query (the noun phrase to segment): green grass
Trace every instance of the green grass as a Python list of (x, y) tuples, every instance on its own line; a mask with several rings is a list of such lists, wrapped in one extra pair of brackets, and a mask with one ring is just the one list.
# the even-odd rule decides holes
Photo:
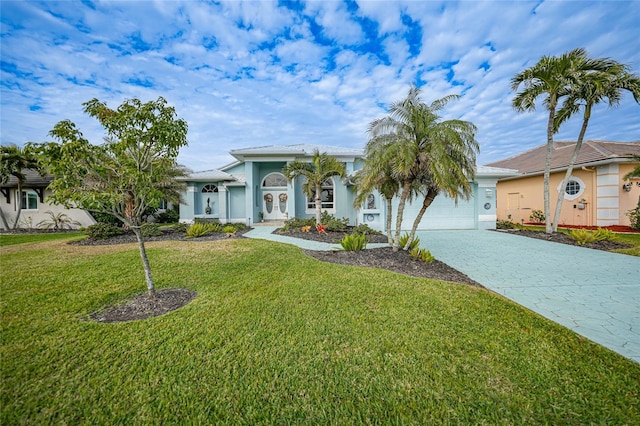
[(14, 234), (0, 234), (0, 247), (10, 245), (28, 243), (33, 243), (56, 240), (64, 239), (72, 237), (84, 236), (84, 232), (68, 232), (66, 233), (36, 233)]
[(69, 247), (62, 241), (2, 247), (1, 327), (1, 424), (389, 424), (640, 424), (638, 403), (640, 366), (491, 292), (469, 286), (408, 277), (381, 270), (329, 264), (304, 256), (298, 248), (260, 240), (237, 239), (214, 242), (170, 242), (149, 244), (149, 255), (158, 288), (183, 287), (199, 292), (194, 302), (165, 316), (130, 323), (100, 324), (87, 320), (89, 313), (144, 290), (144, 279), (136, 246), (102, 247)]

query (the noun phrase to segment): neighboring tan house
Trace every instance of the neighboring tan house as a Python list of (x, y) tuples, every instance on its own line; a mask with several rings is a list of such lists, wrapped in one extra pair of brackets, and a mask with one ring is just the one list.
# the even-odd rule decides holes
[[(565, 191), (559, 225), (596, 226), (627, 225), (631, 224), (625, 213), (637, 206), (640, 198), (640, 179), (633, 179), (629, 182), (622, 180), (624, 176), (636, 167), (639, 162), (632, 157), (640, 155), (640, 141), (628, 142), (594, 141), (590, 140), (583, 143), (571, 177), (566, 187), (562, 189), (560, 187), (575, 147), (576, 142), (556, 142), (552, 157), (550, 183), (550, 205), (552, 216), (555, 209), (559, 190)], [(500, 179), (497, 185), (498, 201), (497, 217), (501, 220), (509, 220), (516, 223), (529, 222), (532, 210), (544, 210), (543, 177), (547, 146), (543, 145), (514, 157), (490, 163), (489, 166), (516, 169), (521, 175)]]
[[(190, 223), (196, 218), (215, 218), (223, 222), (241, 222), (250, 225), (261, 220), (270, 221), (280, 221), (295, 217), (313, 217), (315, 213), (315, 202), (303, 194), (301, 178), (289, 184), (282, 172), (286, 164), (295, 161), (310, 161), (315, 149), (334, 157), (345, 164), (347, 175), (351, 176), (362, 167), (363, 150), (317, 145), (301, 144), (288, 146), (279, 145), (233, 150), (229, 153), (238, 160), (219, 169), (193, 173), (186, 177), (187, 191), (184, 195), (185, 203), (180, 206), (180, 221)], [(427, 210), (419, 229), (494, 229), (496, 220), (495, 203), (496, 182), (498, 178), (515, 174), (513, 170), (480, 166), (472, 183), (473, 193), (469, 201), (460, 200), (456, 206), (455, 201), (441, 194)], [(322, 209), (338, 218), (348, 218), (351, 225), (366, 224), (375, 229), (383, 231), (386, 224), (386, 203), (380, 195), (375, 193), (357, 210), (353, 207), (354, 193), (350, 179), (342, 179), (335, 177), (326, 181), (322, 194)], [(422, 204), (421, 199), (414, 204), (406, 206), (402, 228), (409, 229)], [(394, 208), (394, 220), (397, 206), (397, 199)]]
[[(70, 225), (74, 228), (91, 226), (97, 222), (86, 210), (76, 209), (68, 209), (62, 206), (46, 203), (46, 197), (52, 193), (47, 188), (54, 178), (50, 176), (42, 176), (35, 170), (24, 170), (26, 180), (22, 186), (22, 194), (18, 193), (17, 179), (12, 175), (6, 183), (0, 185), (0, 208), (9, 226), (13, 226), (18, 208), (17, 202), (22, 202), (22, 208), (18, 228), (38, 228), (38, 223), (52, 219), (47, 212), (50, 211), (56, 214), (63, 212), (73, 221), (78, 221), (80, 225)], [(0, 220), (0, 229), (4, 229), (4, 224)]]

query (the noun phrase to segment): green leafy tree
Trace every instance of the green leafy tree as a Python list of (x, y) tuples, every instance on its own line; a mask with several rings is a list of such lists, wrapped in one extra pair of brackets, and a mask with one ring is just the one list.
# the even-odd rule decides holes
[(451, 120), (442, 120), (438, 113), (451, 101), (460, 98), (455, 95), (446, 96), (429, 104), (424, 103), (420, 97), (421, 91), (416, 87), (411, 87), (406, 98), (390, 106), (390, 115), (370, 123), (368, 131), (371, 136), (366, 149), (378, 155), (379, 170), (388, 170), (395, 181), (399, 184), (400, 196), (396, 219), (396, 227), (393, 239), (393, 250), (398, 251), (405, 203), (418, 196), (422, 196), (422, 206), (413, 224), (407, 248), (413, 239), (418, 226), (425, 212), (438, 194), (444, 193), (456, 201), (469, 198), (473, 192), (470, 182), (475, 176), (475, 161), (479, 146), (475, 139), (476, 127), (470, 122), (455, 119)]
[[(584, 72), (578, 79), (570, 85), (568, 94), (556, 118), (555, 129), (559, 129), (560, 125), (582, 109), (583, 113), (583, 121), (571, 159), (560, 187), (553, 222), (553, 232), (557, 232), (558, 225), (564, 197), (564, 190), (572, 174), (574, 166), (580, 151), (594, 106), (602, 102), (607, 101), (609, 107), (616, 107), (621, 101), (623, 90), (631, 92), (636, 102), (640, 104), (640, 78), (636, 75), (630, 74), (628, 66), (608, 59), (599, 59), (599, 65), (598, 70)], [(589, 60), (583, 56), (582, 61)]]
[(334, 176), (345, 178), (346, 174), (344, 163), (340, 162), (335, 158), (325, 153), (321, 153), (316, 149), (310, 162), (296, 161), (287, 164), (283, 169), (283, 173), (290, 182), (300, 177), (304, 178), (303, 187), (303, 191), (309, 198), (313, 197), (315, 201), (315, 208), (316, 224), (321, 224), (322, 202), (321, 196), (322, 190), (322, 184), (328, 179)]
[[(32, 150), (30, 144), (22, 148), (13, 144), (0, 146), (0, 179), (3, 184), (7, 183), (11, 176), (15, 177), (17, 181), (17, 190), (18, 198), (16, 199), (17, 209), (16, 215), (11, 229), (15, 229), (19, 223), (22, 207), (21, 197), (23, 186), (26, 180), (25, 170), (29, 169), (33, 169), (41, 172), (36, 153)], [(4, 214), (0, 209), (0, 216), (6, 229), (10, 229)]]
[(544, 56), (534, 65), (516, 74), (511, 80), (511, 89), (517, 91), (522, 85), (523, 89), (514, 96), (512, 104), (517, 112), (534, 111), (536, 106), (535, 102), (539, 97), (543, 97), (543, 105), (548, 110), (547, 129), (547, 146), (544, 175), (544, 209), (546, 228), (546, 233), (553, 233), (552, 219), (550, 209), (549, 186), (551, 163), (554, 146), (553, 136), (558, 130), (557, 109), (562, 98), (570, 95), (588, 73), (604, 72), (613, 65), (613, 61), (598, 59), (589, 59), (584, 48), (578, 48), (558, 56)]
[(157, 207), (162, 199), (174, 202), (180, 202), (180, 192), (184, 186), (176, 178), (186, 175), (186, 169), (176, 163), (176, 159), (180, 148), (187, 145), (187, 122), (176, 117), (175, 109), (167, 105), (166, 100), (161, 97), (154, 101), (143, 103), (137, 99), (127, 100), (115, 110), (96, 99), (84, 103), (84, 112), (97, 119), (107, 132), (103, 145), (92, 145), (70, 120), (65, 120), (56, 124), (50, 134), (60, 142), (40, 145), (49, 172), (55, 177), (50, 187), (53, 193), (50, 199), (56, 203), (109, 214), (117, 218), (133, 231), (137, 238), (149, 295), (155, 297), (155, 288), (141, 230), (144, 212), (150, 207)]

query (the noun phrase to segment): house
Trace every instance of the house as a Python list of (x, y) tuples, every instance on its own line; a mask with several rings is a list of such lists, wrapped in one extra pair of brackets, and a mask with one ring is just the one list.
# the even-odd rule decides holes
[[(249, 225), (261, 221), (281, 221), (293, 217), (312, 217), (315, 213), (315, 202), (303, 193), (300, 179), (289, 184), (282, 171), (287, 163), (295, 161), (310, 161), (315, 149), (332, 156), (345, 164), (347, 175), (351, 175), (362, 167), (364, 151), (360, 149), (304, 144), (286, 146), (278, 145), (233, 150), (229, 152), (237, 161), (218, 169), (193, 173), (186, 177), (187, 191), (184, 195), (185, 203), (180, 206), (180, 221), (189, 223), (198, 218), (214, 218), (224, 222), (241, 222)], [(488, 229), (495, 228), (496, 215), (495, 206), (496, 183), (499, 177), (511, 176), (516, 172), (495, 167), (478, 166), (476, 180), (472, 182), (473, 192), (471, 200), (455, 202), (443, 195), (438, 196), (421, 221), (420, 229)], [(338, 218), (348, 218), (350, 225), (366, 224), (375, 229), (383, 231), (386, 224), (386, 206), (381, 196), (374, 192), (359, 210), (353, 207), (354, 193), (351, 180), (334, 177), (326, 181), (322, 193), (322, 209)], [(402, 227), (409, 229), (422, 204), (421, 200), (414, 204), (406, 205)], [(397, 199), (394, 208), (395, 213), (397, 206)]]
[[(62, 206), (47, 203), (46, 198), (52, 192), (46, 188), (54, 179), (50, 176), (41, 176), (37, 171), (30, 169), (23, 171), (26, 178), (22, 186), (22, 191), (18, 194), (18, 182), (14, 176), (10, 176), (7, 182), (0, 185), (0, 209), (9, 226), (13, 226), (18, 209), (18, 201), (22, 206), (18, 228), (38, 228), (38, 223), (52, 219), (48, 212), (52, 212), (53, 214), (64, 213), (72, 220), (81, 224), (70, 225), (75, 228), (80, 227), (85, 227), (95, 224), (95, 220), (87, 211), (73, 208), (69, 209)], [(0, 221), (0, 228), (5, 229), (4, 221)]]
[[(590, 140), (583, 143), (571, 177), (565, 188), (560, 187), (575, 147), (576, 142), (556, 142), (552, 156), (550, 182), (550, 204), (552, 215), (555, 210), (559, 190), (564, 191), (564, 198), (559, 225), (591, 226), (629, 225), (630, 221), (625, 213), (637, 206), (640, 195), (640, 179), (634, 179), (629, 182), (624, 181), (623, 177), (639, 164), (637, 158), (640, 154), (640, 141), (628, 142), (617, 142)], [(530, 217), (533, 210), (544, 210), (543, 177), (547, 146), (543, 145), (510, 158), (490, 163), (489, 166), (516, 169), (520, 175), (504, 177), (499, 180), (497, 186), (498, 200), (497, 215), (499, 219), (517, 222), (530, 222)]]

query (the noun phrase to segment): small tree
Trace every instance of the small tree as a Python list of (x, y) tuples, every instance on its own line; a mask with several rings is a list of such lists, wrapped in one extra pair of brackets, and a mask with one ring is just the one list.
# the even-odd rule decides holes
[[(22, 209), (21, 194), (22, 196), (22, 189), (26, 179), (25, 170), (30, 169), (40, 170), (36, 155), (29, 144), (23, 148), (13, 145), (0, 146), (0, 180), (3, 184), (7, 182), (11, 176), (15, 177), (17, 181), (17, 196), (16, 200), (17, 210), (16, 216), (11, 229), (16, 229), (19, 222)], [(0, 209), (0, 216), (3, 222), (5, 228), (9, 229), (9, 225), (6, 220), (4, 214)]]
[(84, 103), (84, 112), (97, 119), (107, 132), (103, 145), (92, 145), (70, 120), (65, 120), (56, 124), (50, 134), (61, 142), (41, 145), (41, 152), (49, 173), (55, 177), (49, 188), (54, 192), (50, 198), (54, 203), (110, 214), (117, 218), (133, 231), (137, 238), (149, 295), (155, 297), (155, 288), (141, 230), (143, 214), (148, 207), (157, 207), (162, 199), (178, 203), (183, 185), (175, 179), (186, 174), (186, 170), (177, 164), (176, 159), (180, 148), (187, 145), (187, 124), (184, 120), (176, 118), (175, 110), (161, 97), (154, 101), (143, 103), (136, 99), (127, 100), (115, 110), (108, 108), (106, 104), (96, 99)]
[(346, 173), (344, 163), (339, 162), (336, 158), (332, 157), (325, 153), (321, 153), (316, 149), (314, 152), (311, 162), (295, 161), (288, 164), (283, 168), (283, 173), (290, 182), (299, 177), (304, 177), (303, 191), (309, 198), (314, 197), (315, 201), (316, 224), (321, 224), (321, 212), (322, 198), (321, 200), (322, 185), (325, 181), (333, 176), (346, 177)]

